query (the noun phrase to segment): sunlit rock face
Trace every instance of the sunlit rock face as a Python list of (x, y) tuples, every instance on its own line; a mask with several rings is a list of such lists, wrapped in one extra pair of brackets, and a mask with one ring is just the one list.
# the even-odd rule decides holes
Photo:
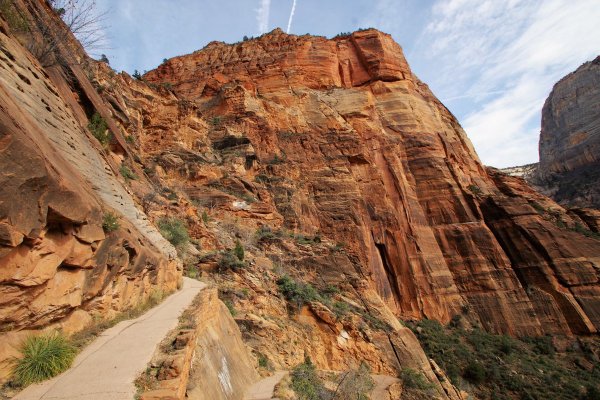
[(545, 333), (584, 334), (600, 329), (598, 270), (600, 242), (572, 229), (575, 225), (589, 228), (583, 220), (532, 190), (523, 181), (483, 167), (457, 120), (410, 70), (400, 47), (388, 35), (372, 29), (329, 40), (323, 37), (287, 35), (278, 29), (257, 39), (230, 45), (215, 42), (192, 54), (171, 59), (143, 77), (151, 84), (169, 88), (179, 100), (179, 106), (147, 113), (141, 148), (147, 155), (162, 156), (170, 148), (181, 153), (171, 158), (192, 197), (206, 197), (202, 184), (221, 174), (207, 159), (230, 148), (225, 160), (229, 180), (237, 178), (259, 199), (240, 212), (247, 216), (261, 215), (272, 221), (282, 221), (287, 228), (331, 237), (346, 246), (364, 280), (396, 315), (404, 319), (431, 318), (446, 322), (460, 313), (491, 331), (520, 335), (536, 335)]

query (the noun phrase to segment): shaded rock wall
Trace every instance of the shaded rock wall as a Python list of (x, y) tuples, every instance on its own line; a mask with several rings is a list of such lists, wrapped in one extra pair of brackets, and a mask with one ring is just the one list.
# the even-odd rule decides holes
[[(165, 143), (182, 153), (193, 154), (205, 161), (194, 164), (179, 156), (178, 167), (162, 166), (185, 182), (190, 196), (202, 201), (205, 191), (200, 185), (217, 176), (215, 165), (225, 164), (229, 178), (234, 173), (257, 200), (245, 205), (244, 215), (275, 208), (287, 228), (310, 233), (319, 232), (347, 245), (371, 285), (395, 314), (402, 318), (434, 318), (446, 323), (453, 315), (465, 313), (491, 331), (522, 335), (549, 333), (594, 333), (600, 326), (596, 313), (600, 242), (567, 229), (577, 222), (548, 198), (543, 200), (567, 222), (563, 227), (547, 220), (535, 210), (528, 187), (522, 182), (512, 183), (485, 170), (455, 118), (411, 72), (398, 45), (389, 36), (372, 29), (332, 40), (319, 37), (287, 35), (277, 30), (258, 39), (233, 45), (212, 43), (200, 51), (170, 60), (143, 77), (150, 83), (167, 87), (186, 104), (187, 117), (200, 116), (209, 123), (196, 126), (196, 140), (182, 141), (183, 130), (169, 131), (154, 123), (144, 128), (140, 146), (149, 154), (162, 154)], [(219, 143), (232, 136), (236, 145), (224, 150)], [(194, 167), (193, 178), (187, 173)], [(181, 109), (176, 118), (181, 123)]]
[(546, 192), (559, 202), (573, 206), (600, 208), (600, 56), (594, 60), (586, 63), (556, 83), (544, 105), (542, 113), (542, 123), (539, 146), (540, 160), (537, 175), (532, 181), (543, 187)]
[[(63, 63), (45, 67), (11, 34), (10, 27), (2, 21), (0, 35), (0, 179), (0, 362), (16, 354), (18, 343), (27, 335), (45, 329), (60, 329), (70, 334), (78, 331), (90, 324), (94, 318), (109, 318), (144, 301), (156, 290), (171, 291), (176, 289), (182, 272), (174, 249), (149, 222), (117, 175), (119, 164), (128, 154), (116, 139), (112, 148), (103, 149), (86, 128), (91, 113), (98, 112), (108, 116), (108, 110), (89, 82), (81, 66), (72, 55), (64, 56)], [(37, 24), (60, 23), (43, 1), (14, 2), (28, 20), (34, 37)], [(111, 211), (120, 219), (120, 228), (108, 234), (102, 229), (103, 217)], [(3, 362), (0, 380), (6, 376), (8, 366)], [(114, 122), (107, 120), (117, 136)]]

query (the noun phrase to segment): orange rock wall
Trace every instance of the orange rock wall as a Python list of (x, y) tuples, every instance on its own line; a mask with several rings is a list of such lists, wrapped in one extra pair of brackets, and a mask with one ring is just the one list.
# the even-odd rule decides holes
[[(411, 72), (398, 45), (387, 35), (371, 29), (331, 40), (320, 37), (287, 35), (277, 30), (258, 39), (233, 45), (213, 43), (193, 54), (172, 59), (144, 76), (149, 83), (170, 86), (175, 95), (208, 123), (196, 129), (197, 141), (181, 142), (182, 133), (152, 126), (143, 130), (142, 147), (148, 155), (161, 155), (166, 147), (205, 156), (217, 154), (233, 174), (247, 182), (259, 201), (249, 205), (249, 210), (275, 208), (288, 228), (304, 232), (317, 232), (345, 243), (358, 260), (370, 283), (400, 318), (433, 318), (447, 323), (453, 315), (463, 313), (493, 331), (526, 336), (547, 333), (595, 333), (600, 326), (597, 313), (599, 242), (565, 228), (576, 222), (560, 207), (544, 198), (568, 223), (563, 229), (539, 214), (533, 206), (536, 197), (524, 183), (484, 169), (465, 134), (454, 117)], [(197, 182), (187, 182), (192, 197), (202, 191), (199, 185), (208, 175), (201, 174)], [(221, 143), (228, 142), (233, 154), (224, 154)], [(258, 175), (268, 176), (268, 183), (255, 182)], [(180, 161), (189, 168), (195, 163)]]
[[(115, 139), (114, 148), (103, 149), (86, 128), (91, 112), (104, 113), (108, 118), (108, 110), (87, 79), (81, 66), (72, 58), (66, 58), (67, 63), (44, 67), (18, 40), (4, 21), (0, 20), (0, 322), (0, 382), (5, 379), (10, 369), (5, 360), (18, 354), (19, 343), (28, 335), (58, 328), (67, 334), (78, 332), (93, 323), (95, 319), (109, 319), (146, 301), (154, 291), (175, 291), (182, 274), (179, 262), (175, 258), (175, 250), (157, 231), (138, 208), (118, 174), (118, 164), (127, 152)], [(24, 2), (14, 2), (31, 22), (40, 17), (53, 21), (45, 2), (32, 1)], [(103, 217), (111, 211), (119, 220), (120, 228), (111, 233), (103, 230)], [(113, 121), (107, 119), (113, 131), (119, 134)]]

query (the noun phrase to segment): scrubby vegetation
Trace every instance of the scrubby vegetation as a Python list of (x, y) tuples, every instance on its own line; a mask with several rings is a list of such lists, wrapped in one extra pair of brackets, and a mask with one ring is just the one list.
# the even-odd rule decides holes
[(0, 13), (4, 18), (7, 22), (10, 28), (15, 32), (25, 32), (29, 30), (29, 24), (27, 20), (21, 15), (14, 5), (14, 0), (0, 0)]
[(420, 372), (411, 368), (403, 368), (400, 374), (400, 378), (402, 381), (404, 390), (411, 394), (415, 397), (428, 398), (435, 394), (436, 390), (434, 385), (428, 381), (426, 377)]
[(171, 217), (161, 218), (158, 222), (158, 227), (162, 235), (175, 247), (180, 249), (188, 243), (190, 239), (187, 227), (184, 221), (177, 218)]
[(234, 253), (239, 260), (242, 261), (244, 260), (245, 255), (245, 251), (243, 246), (239, 240), (236, 240), (236, 244), (234, 249)]
[(125, 178), (126, 181), (135, 180), (139, 179), (138, 178), (138, 176), (127, 166), (123, 164), (122, 166), (121, 164), (120, 171), (121, 175)]
[(280, 293), (282, 293), (288, 302), (291, 303), (297, 311), (304, 305), (310, 302), (320, 300), (321, 296), (315, 288), (311, 284), (297, 281), (286, 274), (277, 280), (277, 283)]
[(293, 369), (291, 373), (291, 387), (296, 394), (299, 400), (321, 400), (330, 398), (330, 394), (321, 378), (317, 374), (316, 368), (308, 356), (306, 357), (304, 362)]
[(48, 379), (57, 375), (70, 367), (77, 352), (75, 347), (63, 336), (57, 333), (48, 333), (38, 336), (31, 336), (26, 338), (19, 349), (21, 357), (16, 360), (13, 370), (13, 382), (21, 386), (25, 386)]
[(93, 115), (88, 125), (88, 129), (97, 140), (105, 147), (109, 145), (112, 139), (112, 133), (108, 130), (108, 126), (106, 122), (99, 113), (95, 112)]
[(375, 383), (370, 374), (370, 367), (363, 361), (357, 369), (351, 369), (340, 376), (338, 386), (332, 396), (332, 399), (337, 400), (347, 399), (360, 400), (369, 400), (369, 394), (375, 386)]
[(435, 360), (446, 372), (453, 384), (461, 388), (466, 388), (478, 398), (487, 399), (588, 399), (597, 394), (600, 380), (600, 362), (594, 352), (587, 351), (576, 341), (565, 354), (556, 355), (550, 337), (532, 338), (521, 340), (501, 335), (490, 334), (480, 329), (466, 330), (457, 325), (445, 327), (435, 321), (424, 320), (410, 325), (418, 337), (427, 355)]
[(229, 270), (236, 271), (246, 267), (246, 263), (237, 256), (235, 250), (228, 250), (223, 252), (222, 252), (218, 263), (219, 271), (222, 272)]
[(108, 233), (111, 232), (118, 230), (120, 226), (119, 219), (119, 217), (115, 214), (111, 212), (109, 212), (105, 214), (104, 213), (102, 226), (104, 231)]

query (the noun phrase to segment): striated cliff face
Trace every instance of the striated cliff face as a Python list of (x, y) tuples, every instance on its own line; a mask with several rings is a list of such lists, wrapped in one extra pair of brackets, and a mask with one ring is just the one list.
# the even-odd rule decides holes
[[(192, 200), (206, 200), (206, 184), (228, 186), (235, 174), (238, 187), (255, 201), (240, 205), (239, 215), (281, 220), (288, 229), (325, 236), (346, 244), (356, 268), (394, 314), (404, 319), (430, 318), (448, 322), (453, 315), (464, 313), (490, 331), (519, 335), (593, 333), (600, 329), (598, 271), (600, 242), (564, 228), (584, 223), (529, 189), (524, 183), (484, 168), (455, 118), (411, 72), (398, 45), (387, 35), (371, 29), (331, 40), (310, 36), (292, 36), (276, 30), (258, 39), (233, 45), (214, 43), (190, 55), (172, 59), (143, 77), (150, 83), (168, 88), (188, 110), (177, 109), (177, 124), (153, 121), (163, 110), (147, 118), (149, 127), (140, 135), (142, 151), (162, 159), (162, 166), (180, 175)], [(551, 217), (535, 211), (540, 202), (563, 222), (557, 225)], [(198, 115), (209, 121), (209, 126), (189, 124)], [(224, 166), (228, 175), (216, 171), (218, 164)], [(182, 153), (164, 158), (166, 150)]]
[[(87, 130), (88, 119), (94, 111), (108, 116), (108, 110), (86, 77), (81, 65), (69, 56), (64, 63), (44, 68), (16, 37), (4, 21), (0, 20), (0, 318), (0, 382), (5, 379), (11, 366), (4, 361), (17, 354), (18, 345), (25, 336), (57, 328), (68, 334), (77, 332), (99, 320), (111, 318), (144, 302), (156, 291), (169, 292), (175, 290), (181, 277), (181, 268), (174, 249), (153, 226), (136, 204), (118, 173), (120, 163), (128, 157), (126, 149), (115, 140), (112, 149), (103, 149)], [(24, 15), (34, 36), (36, 23), (56, 23), (44, 2), (17, 2), (13, 3)], [(120, 228), (109, 232), (103, 229), (104, 217), (111, 212), (118, 218)], [(111, 121), (111, 128), (120, 136), (115, 126)]]
[[(198, 52), (169, 60), (138, 81), (87, 58), (76, 43), (69, 43), (59, 54), (68, 61), (44, 67), (29, 54), (5, 25), (0, 30), (0, 107), (2, 186), (0, 202), (0, 315), (7, 359), (12, 344), (32, 330), (56, 328), (78, 331), (96, 316), (108, 317), (144, 301), (153, 289), (174, 290), (180, 275), (175, 250), (150, 223), (168, 215), (183, 220), (193, 240), (179, 252), (189, 276), (202, 275), (215, 283), (257, 360), (218, 347), (242, 347), (223, 306), (212, 296), (195, 358), (187, 391), (190, 398), (202, 398), (206, 384), (215, 388), (214, 397), (241, 398), (240, 390), (256, 378), (249, 364), (256, 360), (262, 374), (292, 368), (309, 355), (319, 369), (341, 371), (367, 361), (373, 373), (396, 376), (404, 367), (420, 370), (432, 382), (440, 398), (458, 399), (463, 397), (423, 351), (417, 339), (401, 320), (435, 319), (445, 324), (460, 315), (462, 323), (516, 336), (596, 334), (600, 328), (600, 242), (588, 233), (598, 229), (599, 216), (590, 211), (569, 212), (530, 188), (523, 180), (483, 167), (457, 120), (410, 70), (400, 47), (386, 34), (371, 29), (332, 39), (287, 35), (278, 29), (257, 39), (231, 45), (214, 42)], [(96, 112), (104, 118), (114, 138), (104, 148), (85, 127)], [(48, 26), (56, 22), (44, 1), (19, 0), (15, 3)], [(102, 231), (103, 216), (109, 211), (119, 214), (122, 228), (114, 232)], [(225, 257), (238, 243), (246, 249), (242, 267)], [(225, 359), (232, 375), (224, 387), (218, 363)], [(282, 285), (295, 286), (303, 298), (285, 296)], [(124, 180), (123, 167), (136, 175)]]
[(594, 60), (586, 63), (556, 83), (544, 106), (542, 113), (542, 125), (539, 144), (540, 158), (536, 183), (544, 187), (553, 198), (562, 203), (577, 206), (600, 208), (599, 182), (600, 150), (600, 56)]

